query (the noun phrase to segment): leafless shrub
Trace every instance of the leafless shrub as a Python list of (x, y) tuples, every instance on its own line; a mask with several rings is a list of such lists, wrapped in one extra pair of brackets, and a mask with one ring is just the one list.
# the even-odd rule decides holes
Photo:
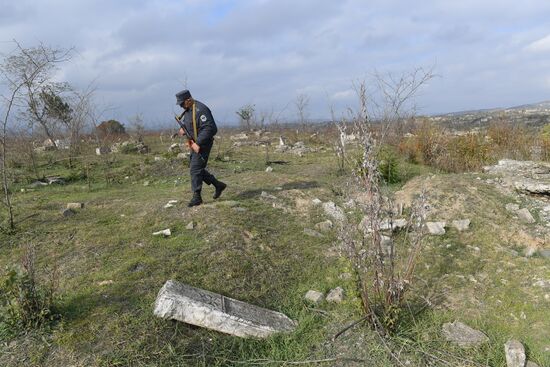
[[(360, 162), (348, 162), (352, 169), (352, 179), (348, 187), (348, 193), (350, 197), (361, 195), (364, 199), (359, 208), (363, 217), (361, 223), (346, 222), (341, 225), (339, 235), (345, 253), (350, 260), (357, 276), (357, 284), (366, 318), (371, 326), (383, 334), (393, 331), (396, 327), (404, 298), (413, 281), (414, 270), (422, 246), (425, 198), (423, 192), (412, 209), (400, 242), (400, 247), (409, 251), (406, 257), (401, 258), (397, 252), (396, 238), (392, 238), (396, 212), (392, 200), (383, 194), (383, 181), (380, 174), (379, 152), (391, 124), (404, 118), (409, 118), (414, 112), (414, 105), (412, 99), (418, 89), (433, 76), (432, 72), (418, 69), (411, 73), (398, 78), (386, 77), (376, 74), (374, 79), (380, 100), (368, 98), (367, 83), (363, 81), (354, 84), (359, 100), (359, 107), (352, 117), (352, 124), (360, 149)], [(339, 129), (341, 135), (345, 133), (345, 127)], [(345, 126), (344, 122), (337, 126)], [(378, 128), (373, 127), (375, 121)]]

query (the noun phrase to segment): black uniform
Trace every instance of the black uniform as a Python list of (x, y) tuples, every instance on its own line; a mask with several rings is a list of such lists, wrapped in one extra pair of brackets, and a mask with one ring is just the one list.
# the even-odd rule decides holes
[[(215, 186), (218, 182), (214, 176), (206, 170), (209, 155), (214, 141), (214, 137), (217, 132), (217, 126), (210, 110), (205, 104), (195, 100), (194, 106), (185, 111), (181, 121), (186, 127), (188, 131), (192, 134), (195, 141), (200, 147), (199, 153), (191, 152), (190, 172), (191, 176), (191, 185), (194, 193), (200, 193), (203, 181), (209, 185), (214, 184)], [(193, 122), (193, 109), (195, 109), (195, 128)]]

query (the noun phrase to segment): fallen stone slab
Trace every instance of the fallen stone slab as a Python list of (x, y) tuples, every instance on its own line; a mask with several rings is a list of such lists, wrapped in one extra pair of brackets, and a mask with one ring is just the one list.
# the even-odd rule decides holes
[(320, 304), (323, 301), (324, 297), (323, 293), (313, 290), (309, 290), (304, 297), (306, 301), (308, 301), (316, 305)]
[(426, 222), (426, 227), (428, 231), (431, 235), (444, 235), (445, 233), (445, 229), (446, 223), (444, 222)]
[(474, 329), (463, 323), (458, 321), (455, 321), (451, 323), (445, 323), (442, 328), (442, 332), (445, 339), (458, 345), (462, 347), (470, 347), (477, 346), (489, 340), (487, 336), (480, 331)]
[(319, 238), (324, 237), (322, 234), (314, 230), (308, 228), (304, 228), (304, 234), (308, 236), (313, 237)]
[(275, 333), (290, 332), (295, 329), (296, 323), (284, 314), (263, 308), (208, 291), (197, 288), (169, 279), (160, 290), (156, 299), (154, 309), (154, 315), (166, 319), (171, 319), (241, 337), (265, 338)]
[(509, 340), (504, 344), (507, 367), (524, 367), (526, 362), (526, 356), (524, 347), (520, 341), (514, 340)]

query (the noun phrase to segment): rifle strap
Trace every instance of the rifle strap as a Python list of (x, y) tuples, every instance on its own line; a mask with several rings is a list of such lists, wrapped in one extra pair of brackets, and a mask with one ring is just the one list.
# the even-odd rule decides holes
[(196, 106), (194, 101), (193, 100), (192, 115), (192, 119), (194, 132), (195, 142), (196, 142), (198, 137), (196, 121)]

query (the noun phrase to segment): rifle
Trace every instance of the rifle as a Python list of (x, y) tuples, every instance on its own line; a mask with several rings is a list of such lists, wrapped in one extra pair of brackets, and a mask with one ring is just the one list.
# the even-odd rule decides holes
[[(196, 143), (193, 137), (185, 125), (185, 124), (182, 123), (181, 120), (185, 112), (185, 110), (180, 116), (176, 115), (174, 116), (176, 121), (183, 130), (185, 134), (189, 141)], [(207, 162), (206, 161), (203, 156), (199, 153), (196, 154), (201, 158), (201, 159), (203, 162)]]

